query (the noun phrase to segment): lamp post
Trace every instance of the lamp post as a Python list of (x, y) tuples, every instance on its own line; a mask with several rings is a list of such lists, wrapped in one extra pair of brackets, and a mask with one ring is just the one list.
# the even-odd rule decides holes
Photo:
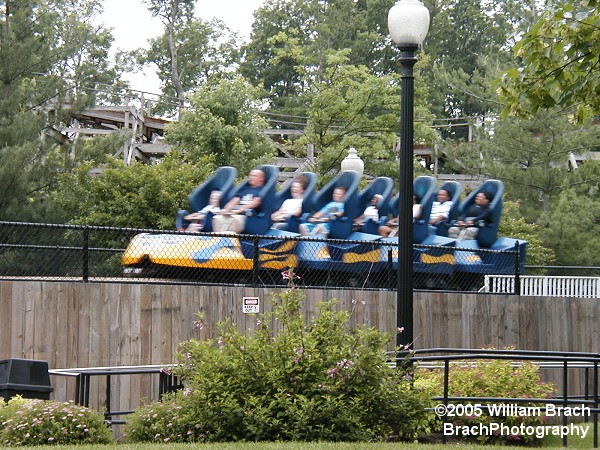
[(413, 234), (412, 200), (413, 196), (413, 149), (414, 127), (414, 83), (413, 68), (417, 60), (416, 52), (427, 35), (430, 20), (427, 8), (418, 0), (399, 0), (390, 10), (388, 16), (388, 26), (390, 35), (400, 52), (400, 62), (402, 67), (401, 86), (401, 131), (399, 165), (399, 203), (398, 256), (398, 283), (397, 287), (396, 324), (399, 329), (404, 328), (403, 332), (396, 332), (396, 346), (411, 345), (414, 339), (413, 322), (413, 272), (412, 268)]

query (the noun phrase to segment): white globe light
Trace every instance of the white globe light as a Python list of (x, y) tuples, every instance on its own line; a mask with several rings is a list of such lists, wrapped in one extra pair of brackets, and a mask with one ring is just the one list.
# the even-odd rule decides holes
[(350, 170), (357, 171), (362, 177), (364, 170), (364, 164), (363, 160), (359, 157), (355, 148), (351, 147), (348, 151), (348, 156), (342, 161), (341, 166), (341, 170), (342, 172)]
[(424, 40), (428, 32), (430, 21), (429, 10), (418, 0), (399, 0), (390, 10), (388, 16), (388, 26), (392, 40), (399, 46), (408, 45), (420, 45)]

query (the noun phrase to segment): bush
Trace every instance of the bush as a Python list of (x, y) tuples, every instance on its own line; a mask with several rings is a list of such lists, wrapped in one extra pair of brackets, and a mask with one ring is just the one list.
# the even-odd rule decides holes
[(75, 405), (71, 402), (65, 403), (53, 401), (33, 400), (16, 397), (7, 403), (1, 402), (0, 407), (0, 419), (2, 427), (0, 431), (0, 444), (7, 446), (36, 446), (41, 445), (104, 444), (111, 443), (114, 439), (112, 433), (106, 424), (102, 415), (94, 412), (87, 408)]
[[(461, 365), (451, 366), (449, 376), (448, 396), (454, 397), (526, 398), (548, 399), (554, 397), (556, 390), (552, 383), (542, 383), (539, 373), (539, 368), (533, 364), (526, 361), (516, 365), (507, 360), (480, 360), (466, 362), (462, 360)], [(516, 415), (488, 414), (487, 408), (481, 408), (481, 414), (457, 414), (451, 418), (454, 425), (459, 426), (470, 426), (492, 422), (511, 427), (516, 425), (533, 426), (545, 424), (545, 419), (542, 415), (532, 414), (520, 416)], [(442, 370), (433, 371), (421, 369), (415, 373), (415, 385), (429, 391), (431, 395), (441, 397), (443, 393), (444, 374)], [(542, 440), (534, 435), (482, 435), (477, 437), (477, 441), (489, 443), (518, 443), (531, 444)], [(483, 405), (499, 405), (499, 402), (487, 402), (463, 401), (460, 405), (479, 403)], [(536, 403), (519, 403), (518, 407), (538, 406), (543, 408), (544, 404)], [(438, 419), (438, 426), (441, 427), (441, 419)], [(506, 402), (512, 405), (516, 403)]]
[[(185, 380), (186, 390), (166, 397), (163, 405), (155, 404), (137, 411), (125, 427), (129, 441), (164, 441), (175, 442), (198, 441), (358, 441), (414, 439), (429, 431), (430, 415), (424, 410), (431, 403), (425, 392), (414, 390), (407, 372), (388, 366), (384, 349), (390, 337), (364, 326), (357, 329), (348, 325), (351, 312), (335, 310), (335, 301), (322, 302), (312, 322), (305, 319), (301, 311), (305, 294), (293, 287), (275, 298), (273, 311), (257, 317), (255, 330), (252, 336), (241, 334), (230, 321), (221, 322), (213, 332), (214, 338), (207, 341), (191, 340), (181, 345), (180, 366), (173, 371)], [(206, 326), (200, 314), (197, 324), (201, 327)]]

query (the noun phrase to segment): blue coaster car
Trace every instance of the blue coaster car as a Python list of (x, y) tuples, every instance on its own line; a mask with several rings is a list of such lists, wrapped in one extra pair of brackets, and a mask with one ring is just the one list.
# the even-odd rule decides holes
[[(515, 262), (516, 254), (506, 252), (518, 249), (519, 273), (524, 274), (527, 241), (503, 237), (499, 237), (490, 247), (482, 248), (477, 240), (469, 240), (456, 243), (456, 267), (457, 271), (482, 274), (515, 275)], [(507, 253), (499, 253), (503, 251)]]

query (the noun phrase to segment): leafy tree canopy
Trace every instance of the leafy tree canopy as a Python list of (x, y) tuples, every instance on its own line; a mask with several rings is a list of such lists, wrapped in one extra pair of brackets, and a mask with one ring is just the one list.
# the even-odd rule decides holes
[(598, 0), (568, 0), (554, 8), (550, 8), (545, 13), (514, 48), (515, 55), (520, 59), (520, 67), (507, 71), (498, 90), (507, 103), (504, 115), (534, 115), (542, 108), (576, 106), (578, 120), (583, 121), (591, 115), (598, 115), (600, 111), (600, 12)]
[(268, 126), (259, 113), (261, 91), (253, 87), (240, 76), (230, 79), (222, 79), (214, 83), (205, 85), (192, 96), (190, 109), (186, 110), (179, 121), (168, 126), (165, 139), (177, 150), (184, 154), (186, 159), (193, 162), (201, 161), (203, 157), (212, 156), (217, 166), (234, 165), (241, 173), (245, 173), (262, 159), (273, 157), (275, 150), (274, 144), (262, 131)]
[(215, 167), (212, 159), (207, 157), (197, 160), (195, 164), (188, 163), (176, 152), (172, 152), (156, 165), (146, 165), (138, 163), (126, 167), (122, 161), (110, 159), (97, 176), (93, 174), (97, 164), (89, 163), (80, 165), (70, 173), (62, 174), (58, 188), (55, 194), (56, 201), (63, 207), (69, 219), (68, 223), (90, 225), (146, 228), (173, 229), (175, 211), (181, 207), (187, 207), (187, 197), (194, 187), (210, 176)]
[[(529, 220), (535, 221), (539, 215), (539, 210), (549, 211), (553, 200), (567, 186), (598, 186), (599, 180), (596, 173), (589, 167), (584, 170), (573, 170), (571, 155), (590, 155), (592, 150), (600, 146), (600, 132), (597, 126), (591, 124), (584, 126), (573, 123), (572, 118), (567, 111), (538, 111), (538, 115), (530, 120), (511, 118), (497, 121), (493, 128), (493, 135), (488, 135), (482, 130), (473, 142), (445, 143), (444, 150), (447, 157), (447, 167), (463, 173), (482, 174), (503, 180), (507, 187), (507, 195), (514, 200), (521, 200), (521, 210)], [(594, 166), (598, 164), (591, 159), (585, 166)]]
[[(48, 0), (42, 1), (22, 0), (0, 3), (0, 80), (2, 87), (0, 98), (0, 182), (4, 188), (0, 194), (0, 219), (16, 220), (55, 219), (55, 214), (49, 214), (49, 203), (44, 201), (57, 173), (74, 163), (69, 146), (62, 146), (54, 139), (70, 117), (72, 110), (80, 110), (100, 98), (97, 88), (100, 84), (113, 84), (116, 80), (120, 71), (110, 66), (106, 57), (112, 38), (107, 31), (92, 25), (93, 14), (102, 7), (98, 0), (84, 0), (77, 2), (66, 0)], [(70, 111), (65, 111), (64, 105), (69, 105)]]
[[(305, 133), (297, 143), (302, 144), (313, 143), (318, 153), (319, 173), (326, 174), (338, 168), (346, 155), (349, 147), (356, 147), (365, 163), (366, 172), (378, 175), (397, 175), (396, 157), (394, 153), (394, 146), (399, 128), (400, 104), (399, 76), (374, 76), (366, 66), (356, 66), (348, 64), (347, 52), (341, 51), (330, 56), (323, 70), (320, 81), (311, 83), (311, 90), (302, 96), (308, 106), (308, 123)], [(435, 134), (426, 124), (429, 118), (427, 104), (423, 101), (425, 86), (419, 85), (417, 89), (418, 99), (415, 108), (415, 117), (419, 120), (415, 126), (415, 141), (421, 143), (435, 141)], [(307, 79), (315, 76), (308, 71), (304, 75)]]

